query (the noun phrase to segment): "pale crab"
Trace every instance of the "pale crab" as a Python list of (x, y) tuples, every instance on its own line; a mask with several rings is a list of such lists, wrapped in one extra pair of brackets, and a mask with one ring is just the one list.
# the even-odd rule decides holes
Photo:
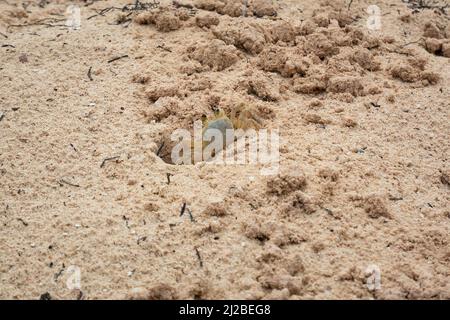
[[(223, 143), (224, 149), (240, 137), (246, 130), (253, 129), (257, 130), (261, 128), (263, 124), (262, 118), (258, 116), (258, 111), (253, 107), (240, 102), (235, 108), (228, 112), (219, 108), (214, 108), (212, 117), (208, 118), (207, 114), (202, 115), (202, 149), (205, 149), (211, 142), (205, 138), (206, 133), (211, 129), (216, 129), (222, 134), (224, 145)], [(227, 135), (227, 130), (231, 130), (233, 134), (232, 139), (226, 139)]]

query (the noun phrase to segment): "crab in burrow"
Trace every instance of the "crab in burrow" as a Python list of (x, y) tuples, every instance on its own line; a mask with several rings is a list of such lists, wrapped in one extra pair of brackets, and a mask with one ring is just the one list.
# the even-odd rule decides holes
[[(210, 117), (204, 114), (202, 116), (201, 151), (203, 155), (204, 149), (208, 147), (209, 144), (213, 143), (210, 138), (212, 129), (214, 129), (222, 135), (223, 150), (232, 143), (238, 139), (244, 134), (246, 130), (252, 129), (257, 130), (261, 128), (263, 124), (262, 118), (258, 115), (258, 110), (251, 106), (241, 103), (232, 110), (228, 111), (215, 107), (213, 109), (213, 115)], [(227, 135), (227, 130), (233, 134), (231, 136)], [(193, 154), (194, 156), (194, 146), (195, 140), (192, 146)], [(209, 156), (214, 157), (215, 155), (215, 151)]]

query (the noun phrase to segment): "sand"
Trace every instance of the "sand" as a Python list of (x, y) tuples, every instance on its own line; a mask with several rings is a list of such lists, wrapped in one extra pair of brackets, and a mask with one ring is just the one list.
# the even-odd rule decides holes
[[(0, 1), (0, 299), (450, 299), (450, 167), (449, 163), (450, 31), (448, 1), (436, 1), (432, 8), (416, 6), (418, 1), (376, 0), (379, 10), (367, 9), (375, 1), (249, 0), (243, 14), (242, 1), (202, 0), (163, 1), (159, 4), (136, 6), (133, 0), (79, 1), (7, 1)], [(191, 129), (193, 122), (219, 108), (231, 113), (239, 104), (246, 104), (264, 128), (280, 130), (280, 171), (274, 176), (260, 175), (260, 165), (170, 164), (170, 133), (177, 128)], [(78, 30), (66, 25), (70, 3), (80, 7), (81, 24)], [(368, 29), (367, 20), (376, 22)]]

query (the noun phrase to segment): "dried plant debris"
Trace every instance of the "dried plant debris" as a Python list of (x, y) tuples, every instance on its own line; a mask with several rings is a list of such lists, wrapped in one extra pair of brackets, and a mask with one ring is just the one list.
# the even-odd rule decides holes
[(277, 6), (275, 2), (270, 0), (195, 0), (194, 4), (196, 8), (210, 11), (214, 11), (222, 15), (227, 15), (233, 17), (238, 17), (242, 16), (247, 17), (251, 16), (260, 17), (266, 17), (264, 16), (272, 17), (277, 15)]
[(446, 2), (448, 1), (442, 0), (403, 0), (404, 3), (407, 3), (408, 7), (415, 10), (421, 10), (425, 9), (438, 10), (444, 13), (448, 12), (446, 11), (450, 8), (450, 4)]

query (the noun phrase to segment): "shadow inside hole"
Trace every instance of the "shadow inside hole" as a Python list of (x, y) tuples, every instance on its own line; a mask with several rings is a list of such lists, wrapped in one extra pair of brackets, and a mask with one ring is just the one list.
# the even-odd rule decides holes
[(174, 144), (174, 142), (168, 137), (163, 137), (160, 142), (158, 148), (156, 152), (156, 155), (162, 159), (165, 163), (169, 164), (174, 165), (174, 163), (172, 159), (172, 155), (171, 155)]

